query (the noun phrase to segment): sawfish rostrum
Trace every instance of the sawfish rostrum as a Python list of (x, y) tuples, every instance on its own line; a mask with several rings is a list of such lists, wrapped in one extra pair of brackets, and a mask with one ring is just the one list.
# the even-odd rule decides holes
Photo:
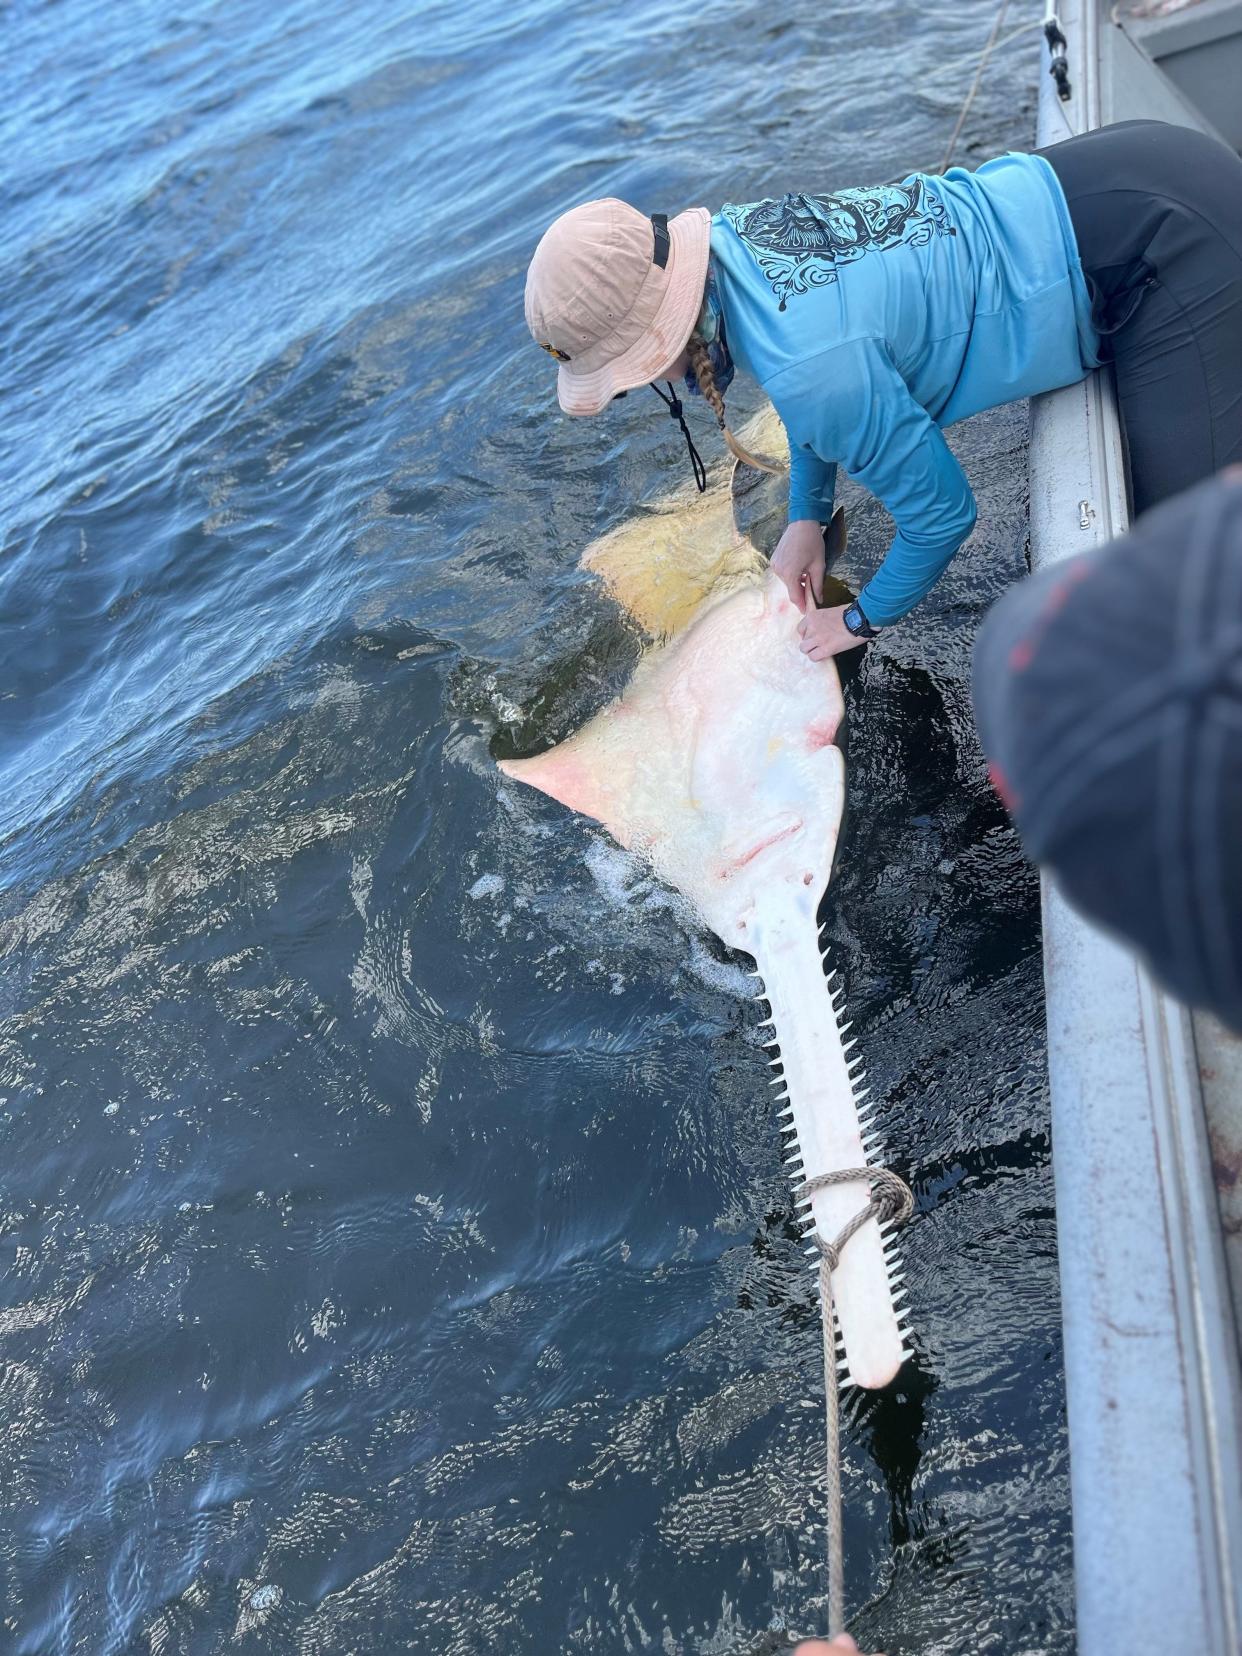
[[(662, 879), (682, 893), (726, 945), (753, 955), (767, 1005), (779, 1121), (794, 1184), (828, 1171), (861, 1167), (873, 1150), (859, 1058), (824, 973), (815, 913), (830, 876), (845, 797), (844, 759), (835, 741), (844, 710), (835, 663), (811, 661), (798, 647), (799, 612), (776, 577), (758, 567), (738, 569), (734, 559), (724, 593), (708, 591), (680, 631), (642, 657), (625, 692), (570, 738), (540, 756), (500, 763), (504, 772), (600, 822), (623, 847), (643, 855)], [(895, 1246), (872, 1218), (848, 1243), (833, 1279), (837, 1334), (847, 1380), (868, 1388), (892, 1380), (907, 1353), (894, 1297)], [(870, 1199), (862, 1180), (815, 1192), (801, 1210), (828, 1242)], [(843, 522), (838, 512), (833, 533), (843, 545)]]

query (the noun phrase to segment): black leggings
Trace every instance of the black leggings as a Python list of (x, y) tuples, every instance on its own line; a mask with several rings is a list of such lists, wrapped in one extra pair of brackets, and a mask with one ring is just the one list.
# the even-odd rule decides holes
[(1041, 151), (1058, 176), (1066, 196), (1106, 361), (1112, 360), (1129, 461), (1132, 504), (1136, 514), (1232, 462), (1242, 461), (1242, 158), (1216, 140), (1194, 130), (1154, 121), (1133, 121), (1099, 129)]

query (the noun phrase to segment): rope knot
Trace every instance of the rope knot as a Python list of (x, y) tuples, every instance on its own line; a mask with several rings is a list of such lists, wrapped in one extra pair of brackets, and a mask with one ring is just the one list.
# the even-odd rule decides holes
[(880, 1223), (904, 1223), (913, 1212), (914, 1198), (909, 1186), (896, 1174), (887, 1168), (866, 1167), (831, 1171), (802, 1182), (794, 1193), (799, 1201), (818, 1190), (846, 1183), (867, 1182), (871, 1189), (870, 1201), (849, 1220), (832, 1243), (815, 1233), (814, 1241), (830, 1273), (839, 1267), (841, 1254), (849, 1239), (873, 1217)]

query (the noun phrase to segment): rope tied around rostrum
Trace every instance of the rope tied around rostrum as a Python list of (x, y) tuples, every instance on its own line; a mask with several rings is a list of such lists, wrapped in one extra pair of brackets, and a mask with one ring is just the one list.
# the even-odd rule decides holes
[(842, 1250), (855, 1233), (873, 1217), (880, 1223), (904, 1223), (913, 1212), (914, 1198), (910, 1188), (900, 1176), (885, 1168), (868, 1166), (863, 1168), (829, 1171), (802, 1182), (795, 1190), (796, 1199), (802, 1201), (818, 1190), (846, 1183), (867, 1182), (873, 1188), (870, 1202), (849, 1220), (832, 1243), (825, 1242), (816, 1232), (814, 1240), (830, 1272), (838, 1267)]
[(823, 1188), (849, 1183), (866, 1182), (872, 1191), (869, 1202), (847, 1222), (832, 1242), (827, 1242), (816, 1232), (813, 1238), (820, 1254), (820, 1278), (825, 1376), (826, 1506), (829, 1638), (844, 1631), (843, 1548), (839, 1437), (839, 1406), (833, 1326), (832, 1272), (839, 1266), (842, 1251), (857, 1231), (873, 1218), (879, 1223), (903, 1224), (914, 1210), (914, 1197), (908, 1185), (897, 1174), (880, 1166), (824, 1172), (800, 1183), (794, 1194), (800, 1202)]

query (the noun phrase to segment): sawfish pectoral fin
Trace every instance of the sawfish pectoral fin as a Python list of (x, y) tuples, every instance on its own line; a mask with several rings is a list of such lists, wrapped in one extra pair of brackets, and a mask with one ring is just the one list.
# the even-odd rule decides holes
[(586, 755), (577, 751), (578, 745), (572, 739), (539, 755), (523, 759), (498, 761), (498, 768), (507, 776), (548, 795), (572, 810), (604, 823), (623, 846), (628, 847), (629, 842), (624, 824), (612, 808), (608, 789), (598, 767), (590, 763)]

